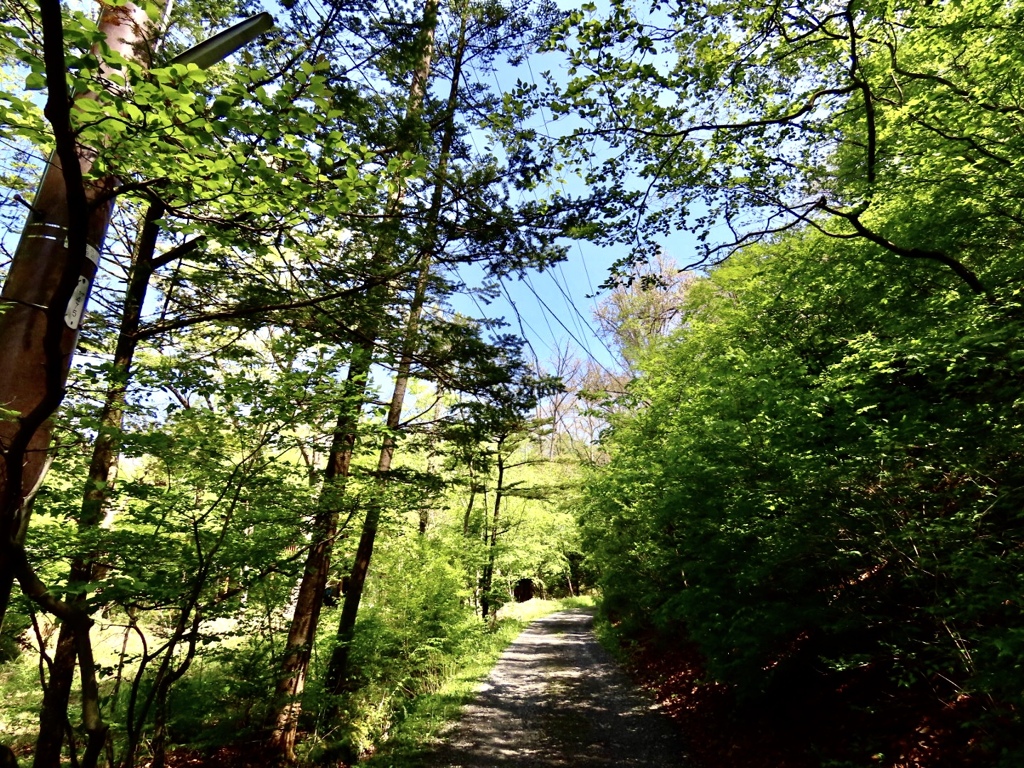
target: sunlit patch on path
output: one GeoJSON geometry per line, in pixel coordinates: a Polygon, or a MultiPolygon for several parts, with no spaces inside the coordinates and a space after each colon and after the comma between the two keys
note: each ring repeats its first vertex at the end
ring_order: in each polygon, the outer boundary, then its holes
{"type": "Polygon", "coordinates": [[[549,616],[532,623],[503,655],[473,703],[467,707],[460,722],[448,733],[446,743],[432,754],[425,764],[439,768],[481,768],[517,766],[592,768],[617,766],[686,767],[684,747],[675,725],[646,697],[639,693],[606,652],[597,643],[592,631],[592,616],[584,610],[574,610],[549,616]]]}

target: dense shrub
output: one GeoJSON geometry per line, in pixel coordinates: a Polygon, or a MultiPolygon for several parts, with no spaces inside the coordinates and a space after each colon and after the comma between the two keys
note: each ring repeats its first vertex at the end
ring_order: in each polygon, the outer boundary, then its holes
{"type": "Polygon", "coordinates": [[[684,327],[648,357],[631,393],[638,407],[616,418],[606,441],[612,462],[593,472],[584,503],[586,538],[602,571],[606,610],[614,619],[673,631],[683,625],[708,658],[711,673],[753,696],[798,667],[822,675],[873,666],[901,684],[931,683],[946,697],[976,691],[1012,707],[1024,704],[1024,619],[1020,597],[1024,583],[1024,487],[1020,443],[1024,314],[1015,292],[992,302],[968,292],[938,268],[880,255],[871,248],[804,234],[744,253],[690,290],[684,327]]]}

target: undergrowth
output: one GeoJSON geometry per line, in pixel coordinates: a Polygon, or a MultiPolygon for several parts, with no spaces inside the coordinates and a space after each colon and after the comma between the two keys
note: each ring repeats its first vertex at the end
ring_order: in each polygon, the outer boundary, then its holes
{"type": "MultiPolygon", "coordinates": [[[[495,621],[484,623],[451,588],[451,575],[438,573],[435,567],[426,581],[435,585],[434,590],[407,590],[402,600],[392,596],[387,607],[371,605],[362,613],[354,656],[358,686],[340,700],[342,716],[328,724],[321,719],[328,700],[315,682],[304,696],[302,765],[352,764],[358,755],[369,755],[364,763],[373,768],[414,767],[421,748],[436,741],[444,726],[454,721],[502,652],[532,620],[560,610],[593,606],[593,599],[533,600],[501,606],[495,621]]],[[[172,750],[167,764],[256,765],[261,754],[269,702],[263,692],[274,682],[273,637],[256,631],[231,643],[224,637],[200,657],[172,692],[170,727],[172,750]]],[[[11,744],[25,759],[30,752],[38,722],[39,696],[17,693],[36,690],[29,682],[39,674],[31,653],[0,666],[0,742],[11,744]]],[[[123,696],[113,699],[105,678],[104,701],[115,739],[120,738],[123,696]]],[[[323,664],[328,656],[333,638],[329,625],[322,634],[314,664],[323,664]]]]}

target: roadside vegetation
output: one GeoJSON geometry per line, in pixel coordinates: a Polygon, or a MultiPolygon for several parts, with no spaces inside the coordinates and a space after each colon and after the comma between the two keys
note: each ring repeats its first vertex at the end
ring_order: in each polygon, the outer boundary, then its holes
{"type": "Polygon", "coordinates": [[[1024,351],[1024,162],[1024,4],[1019,0],[736,1],[558,6],[544,0],[425,0],[415,3],[296,1],[275,6],[276,28],[206,69],[173,57],[253,10],[244,2],[112,3],[100,14],[56,0],[4,0],[0,24],[0,271],[0,738],[36,767],[335,764],[403,759],[434,734],[525,617],[512,618],[512,604],[598,593],[605,627],[703,745],[705,765],[845,766],[1015,768],[1024,762],[1024,351]],[[589,246],[609,247],[615,260],[592,314],[607,355],[562,347],[544,361],[524,338],[529,319],[489,316],[486,303],[589,246]],[[28,200],[45,165],[54,169],[39,198],[28,200]]]}

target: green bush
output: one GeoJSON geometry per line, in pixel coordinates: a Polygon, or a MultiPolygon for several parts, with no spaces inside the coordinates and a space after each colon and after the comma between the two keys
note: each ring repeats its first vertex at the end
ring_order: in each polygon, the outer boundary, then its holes
{"type": "Polygon", "coordinates": [[[1024,706],[1024,605],[1024,472],[1021,461],[1020,383],[1024,380],[1024,312],[1015,295],[1006,294],[996,304],[966,293],[942,270],[880,255],[870,249],[805,233],[741,255],[690,290],[683,330],[649,356],[631,394],[643,407],[616,417],[606,444],[612,462],[592,472],[583,501],[585,537],[594,564],[601,568],[605,614],[635,629],[650,625],[669,633],[683,627],[704,651],[712,674],[735,685],[740,695],[755,696],[806,674],[825,676],[872,665],[900,684],[933,683],[939,690],[981,692],[1011,706],[1024,706]]]}
{"type": "Polygon", "coordinates": [[[22,638],[24,634],[31,626],[31,620],[28,615],[17,610],[16,605],[12,605],[4,618],[2,629],[0,629],[0,665],[17,660],[24,649],[24,644],[22,638]]]}

